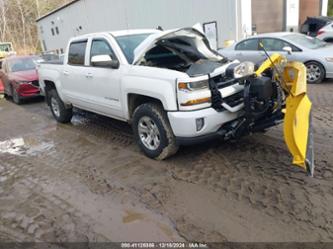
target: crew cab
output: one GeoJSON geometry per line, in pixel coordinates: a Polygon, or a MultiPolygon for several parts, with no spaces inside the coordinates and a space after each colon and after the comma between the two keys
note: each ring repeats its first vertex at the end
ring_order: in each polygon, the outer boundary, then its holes
{"type": "Polygon", "coordinates": [[[271,78],[255,74],[254,63],[247,62],[230,61],[211,49],[207,38],[194,27],[167,31],[151,30],[136,30],[98,33],[72,38],[69,42],[63,62],[41,63],[38,69],[41,89],[44,93],[48,104],[54,117],[58,122],[66,123],[71,121],[73,107],[93,112],[130,123],[133,128],[134,137],[142,150],[148,157],[162,160],[177,152],[179,146],[201,142],[218,136],[227,139],[262,130],[280,123],[283,118],[282,105],[279,98],[286,95],[278,93],[282,88],[273,83],[271,78]]]}

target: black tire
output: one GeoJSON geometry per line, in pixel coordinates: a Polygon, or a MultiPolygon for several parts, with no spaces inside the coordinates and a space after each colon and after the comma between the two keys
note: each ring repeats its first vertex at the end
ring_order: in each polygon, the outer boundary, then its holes
{"type": "Polygon", "coordinates": [[[138,106],[134,112],[132,122],[132,126],[134,134],[134,137],[138,144],[140,148],[144,153],[147,157],[159,160],[163,160],[173,155],[177,152],[179,147],[176,143],[176,140],[171,127],[166,113],[163,109],[159,104],[151,103],[148,103],[138,106]],[[144,139],[140,136],[139,125],[146,118],[150,119],[154,123],[154,127],[157,128],[159,134],[154,138],[158,137],[159,142],[160,142],[156,149],[149,148],[145,145],[143,141],[144,139]]]}
{"type": "Polygon", "coordinates": [[[19,95],[17,91],[12,87],[11,90],[12,98],[14,103],[18,105],[21,105],[22,104],[22,100],[19,95]]]}
{"type": "Polygon", "coordinates": [[[333,43],[333,37],[328,37],[330,38],[326,38],[324,41],[328,43],[333,43]]]}
{"type": "Polygon", "coordinates": [[[10,96],[5,92],[4,94],[4,98],[7,100],[9,100],[10,96]]]}
{"type": "Polygon", "coordinates": [[[48,91],[47,96],[48,96],[48,100],[47,100],[50,107],[52,113],[55,119],[60,123],[68,123],[71,121],[73,114],[72,108],[66,108],[64,103],[63,102],[60,98],[56,90],[57,89],[52,89],[48,91]]]}
{"type": "Polygon", "coordinates": [[[322,64],[319,63],[314,61],[309,61],[311,62],[307,62],[305,65],[307,68],[307,82],[310,84],[316,84],[320,83],[324,80],[325,76],[325,69],[322,64]]]}

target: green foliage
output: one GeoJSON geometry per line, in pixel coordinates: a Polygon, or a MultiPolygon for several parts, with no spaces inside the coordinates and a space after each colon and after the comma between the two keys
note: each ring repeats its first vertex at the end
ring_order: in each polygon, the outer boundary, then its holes
{"type": "Polygon", "coordinates": [[[329,0],[328,7],[328,16],[332,16],[333,18],[333,0],[329,0]]]}

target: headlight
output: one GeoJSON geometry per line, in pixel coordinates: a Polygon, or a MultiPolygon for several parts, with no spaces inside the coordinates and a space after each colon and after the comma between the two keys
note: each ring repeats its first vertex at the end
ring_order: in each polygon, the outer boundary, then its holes
{"type": "Polygon", "coordinates": [[[254,74],[255,70],[255,67],[254,63],[250,62],[244,62],[238,65],[234,68],[234,78],[240,78],[254,74]]]}
{"type": "Polygon", "coordinates": [[[325,58],[327,60],[325,61],[332,62],[333,62],[333,57],[329,57],[325,58]]]}
{"type": "Polygon", "coordinates": [[[197,90],[208,89],[209,87],[209,85],[208,80],[202,80],[204,81],[190,82],[186,82],[188,83],[182,82],[178,83],[178,89],[182,91],[193,91],[197,90]]]}

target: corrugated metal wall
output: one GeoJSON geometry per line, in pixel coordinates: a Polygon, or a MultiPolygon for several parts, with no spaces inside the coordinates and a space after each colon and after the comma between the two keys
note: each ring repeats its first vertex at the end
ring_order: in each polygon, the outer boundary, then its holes
{"type": "Polygon", "coordinates": [[[256,26],[258,33],[273,32],[277,32],[285,30],[284,29],[285,0],[252,0],[252,24],[256,26]]]}
{"type": "Polygon", "coordinates": [[[38,25],[41,26],[44,33],[40,35],[45,42],[48,50],[63,48],[70,37],[82,34],[101,31],[114,30],[144,28],[155,28],[159,25],[166,29],[191,26],[199,22],[202,23],[213,21],[217,21],[218,27],[218,36],[219,46],[223,45],[224,40],[229,39],[237,39],[237,29],[240,16],[235,14],[238,10],[237,5],[238,0],[156,0],[81,0],[39,21],[38,25]],[[56,26],[59,28],[60,35],[52,36],[50,29],[56,26]]]}
{"type": "Polygon", "coordinates": [[[311,16],[316,16],[320,15],[321,11],[321,1],[319,0],[300,0],[300,24],[303,24],[306,19],[311,16]]]}

